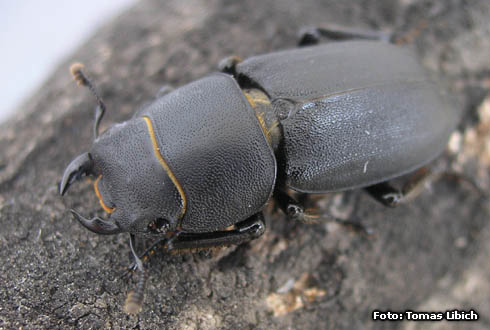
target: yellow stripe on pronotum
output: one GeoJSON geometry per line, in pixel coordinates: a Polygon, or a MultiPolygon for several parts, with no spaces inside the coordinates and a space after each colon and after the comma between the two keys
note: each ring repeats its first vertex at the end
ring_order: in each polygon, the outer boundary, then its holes
{"type": "Polygon", "coordinates": [[[162,156],[156,139],[152,123],[149,117],[145,116],[143,118],[147,125],[149,133],[152,143],[155,155],[166,172],[169,177],[176,187],[181,197],[183,203],[179,218],[180,219],[183,217],[186,211],[187,202],[186,197],[184,191],[182,187],[175,176],[162,156]]]}
{"type": "Polygon", "coordinates": [[[109,214],[114,212],[115,208],[111,208],[106,205],[103,200],[98,188],[98,184],[100,180],[102,177],[102,175],[99,175],[99,176],[94,183],[94,189],[97,197],[98,197],[100,204],[104,210],[105,212],[109,213],[109,214]]]}

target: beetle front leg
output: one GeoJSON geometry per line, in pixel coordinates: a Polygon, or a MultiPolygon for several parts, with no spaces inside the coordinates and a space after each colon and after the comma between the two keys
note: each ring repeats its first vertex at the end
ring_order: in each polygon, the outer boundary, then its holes
{"type": "Polygon", "coordinates": [[[181,250],[199,248],[209,248],[230,245],[238,245],[250,241],[259,237],[264,233],[266,228],[262,212],[260,212],[235,225],[235,228],[225,231],[221,231],[206,233],[188,233],[182,232],[174,239],[169,242],[166,247],[168,251],[177,250],[181,250]]]}
{"type": "Polygon", "coordinates": [[[251,217],[235,225],[235,228],[231,230],[206,233],[188,233],[182,232],[169,239],[167,238],[159,240],[148,249],[140,257],[136,253],[134,247],[135,236],[130,234],[130,245],[134,260],[134,264],[129,268],[137,270],[139,274],[136,289],[130,292],[127,297],[124,309],[129,314],[137,314],[141,310],[144,298],[144,293],[146,281],[148,276],[143,264],[143,260],[147,259],[149,254],[161,246],[168,251],[207,248],[229,245],[236,245],[244,243],[260,237],[265,231],[265,224],[262,212],[259,212],[251,217]]]}
{"type": "Polygon", "coordinates": [[[262,212],[260,212],[237,224],[232,230],[203,233],[191,233],[181,232],[170,238],[163,238],[156,241],[138,257],[135,254],[135,262],[127,270],[135,270],[140,268],[137,260],[140,259],[146,261],[157,249],[162,248],[168,251],[205,248],[210,248],[228,245],[238,245],[250,241],[259,237],[265,232],[265,224],[262,212]]]}

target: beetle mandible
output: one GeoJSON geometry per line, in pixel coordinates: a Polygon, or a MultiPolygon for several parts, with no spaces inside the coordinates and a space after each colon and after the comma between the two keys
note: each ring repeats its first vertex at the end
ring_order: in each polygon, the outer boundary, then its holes
{"type": "Polygon", "coordinates": [[[97,217],[88,219],[71,209],[73,216],[84,226],[93,232],[106,235],[126,232],[130,234],[130,244],[140,276],[136,291],[128,297],[126,306],[129,313],[139,312],[142,304],[146,275],[141,259],[134,250],[135,235],[158,237],[168,250],[209,247],[242,243],[260,237],[265,231],[262,209],[272,197],[290,218],[306,222],[312,218],[295,199],[288,194],[288,189],[306,193],[322,193],[362,188],[383,204],[393,206],[404,200],[407,192],[395,189],[387,181],[421,168],[442,152],[457,122],[458,113],[448,100],[445,91],[429,77],[412,52],[389,42],[393,37],[377,33],[353,33],[348,30],[316,29],[307,30],[301,41],[302,48],[256,56],[242,61],[236,57],[227,58],[220,63],[221,71],[186,85],[159,97],[136,113],[130,120],[110,127],[99,136],[98,127],[106,107],[79,65],[72,66],[72,72],[79,84],[88,86],[96,97],[98,104],[94,128],[95,138],[91,149],[74,159],[65,170],[60,186],[60,194],[64,194],[73,182],[84,176],[95,177],[94,189],[104,210],[110,214],[108,221],[97,217]],[[322,36],[343,40],[314,46],[322,36]]]}

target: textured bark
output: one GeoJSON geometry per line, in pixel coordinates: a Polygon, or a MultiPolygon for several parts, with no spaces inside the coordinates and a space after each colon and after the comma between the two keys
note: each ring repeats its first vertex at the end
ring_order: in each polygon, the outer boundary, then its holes
{"type": "MultiPolygon", "coordinates": [[[[490,230],[486,205],[473,190],[450,181],[439,181],[412,203],[388,210],[361,194],[357,216],[376,233],[370,238],[334,226],[290,224],[280,213],[267,212],[268,230],[263,237],[249,244],[224,249],[218,252],[171,256],[157,254],[148,264],[150,275],[144,309],[136,318],[124,314],[122,307],[128,290],[135,281],[117,278],[129,263],[129,249],[126,235],[103,237],[90,233],[75,222],[66,209],[74,208],[88,214],[99,209],[88,181],[75,185],[63,200],[58,196],[57,186],[64,167],[75,156],[88,149],[92,140],[93,98],[87,91],[77,88],[67,70],[69,62],[76,60],[85,63],[109,109],[102,128],[127,118],[165,84],[179,86],[213,71],[222,57],[236,54],[242,57],[294,47],[300,27],[331,23],[353,27],[408,31],[425,20],[428,27],[408,46],[416,49],[427,68],[443,78],[461,103],[463,118],[460,129],[476,125],[476,109],[490,88],[489,2],[485,0],[417,1],[388,0],[344,1],[155,1],[142,2],[101,29],[47,80],[43,85],[0,130],[0,282],[0,328],[100,328],[245,329],[314,329],[447,328],[486,329],[490,327],[490,256],[490,230]],[[470,323],[383,323],[370,321],[372,309],[444,311],[449,308],[474,309],[480,313],[481,321],[470,323]],[[294,283],[295,287],[286,294],[281,293],[294,283]]],[[[476,159],[464,162],[444,156],[437,161],[437,166],[458,165],[485,188],[488,180],[488,169],[477,171],[476,159]]],[[[325,210],[334,211],[336,198],[310,201],[325,210]]]]}

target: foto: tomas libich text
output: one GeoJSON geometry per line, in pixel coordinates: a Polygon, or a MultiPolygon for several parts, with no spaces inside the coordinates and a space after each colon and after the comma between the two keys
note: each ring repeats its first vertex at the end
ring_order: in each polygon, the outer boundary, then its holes
{"type": "Polygon", "coordinates": [[[404,321],[402,320],[411,321],[440,321],[444,320],[449,321],[475,321],[479,320],[480,316],[474,309],[466,310],[461,310],[453,309],[455,310],[439,311],[434,311],[430,312],[426,311],[414,311],[410,310],[400,311],[395,311],[385,310],[387,311],[375,310],[372,313],[372,319],[375,321],[404,321]]]}

